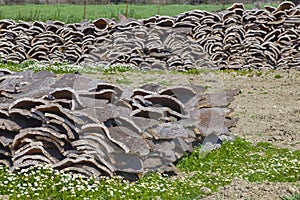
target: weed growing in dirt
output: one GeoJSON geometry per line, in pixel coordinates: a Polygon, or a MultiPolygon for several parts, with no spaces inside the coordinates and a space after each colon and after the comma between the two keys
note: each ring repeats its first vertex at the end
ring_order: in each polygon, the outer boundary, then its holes
{"type": "Polygon", "coordinates": [[[276,74],[275,77],[277,79],[283,78],[280,74],[276,74]]]}
{"type": "Polygon", "coordinates": [[[256,76],[258,77],[262,76],[262,72],[261,71],[257,71],[259,72],[256,72],[256,76]]]}
{"type": "MultiPolygon", "coordinates": [[[[136,182],[131,182],[124,180],[120,177],[94,179],[66,173],[62,173],[52,169],[48,166],[41,166],[28,168],[13,174],[6,167],[0,166],[0,195],[9,195],[11,199],[157,199],[192,199],[199,198],[204,195],[202,188],[208,188],[215,192],[219,186],[230,184],[233,178],[243,178],[252,181],[283,181],[294,182],[299,180],[300,168],[300,151],[295,151],[277,148],[268,143],[259,143],[255,146],[242,139],[238,138],[232,142],[225,142],[220,149],[205,153],[199,148],[194,152],[180,160],[177,166],[182,172],[178,176],[172,177],[152,172],[136,182]]],[[[295,200],[298,194],[296,194],[292,197],[287,197],[288,200],[295,200]]]]}
{"type": "Polygon", "coordinates": [[[108,74],[112,74],[121,73],[133,70],[133,67],[127,66],[123,65],[125,66],[119,65],[121,66],[117,65],[115,66],[110,66],[106,68],[103,70],[103,74],[107,75],[108,74]]]}

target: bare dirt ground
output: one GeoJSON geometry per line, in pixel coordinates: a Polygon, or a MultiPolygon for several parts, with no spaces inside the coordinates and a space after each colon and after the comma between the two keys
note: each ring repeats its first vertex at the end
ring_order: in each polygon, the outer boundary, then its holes
{"type": "Polygon", "coordinates": [[[300,192],[299,188],[288,183],[273,183],[269,182],[257,183],[252,183],[248,181],[240,179],[234,179],[230,185],[219,188],[219,191],[203,198],[200,200],[275,200],[279,200],[284,197],[287,197],[297,192],[300,192]]]}
{"type": "Polygon", "coordinates": [[[243,91],[230,106],[234,108],[236,113],[240,118],[235,129],[233,130],[233,134],[243,137],[255,143],[256,142],[264,141],[269,142],[279,147],[300,150],[300,72],[292,71],[288,72],[274,72],[261,77],[240,77],[227,81],[226,79],[224,84],[232,87],[235,86],[242,89],[243,91]],[[274,78],[279,75],[283,78],[274,78]]]}
{"type": "MultiPolygon", "coordinates": [[[[177,73],[163,72],[130,72],[109,75],[97,74],[92,76],[123,87],[137,87],[149,83],[154,83],[168,86],[200,84],[207,87],[207,92],[218,91],[222,91],[228,89],[241,89],[241,94],[237,96],[230,106],[235,110],[234,115],[240,118],[235,127],[231,130],[232,134],[246,139],[254,143],[261,142],[269,142],[278,147],[296,150],[300,150],[300,71],[288,70],[290,71],[279,71],[229,72],[205,72],[195,75],[189,75],[177,73]]],[[[292,194],[296,192],[300,193],[300,188],[290,183],[271,183],[267,182],[261,183],[251,183],[245,180],[233,180],[231,185],[218,189],[220,190],[204,199],[268,199],[281,199],[281,197],[292,194]]]]}

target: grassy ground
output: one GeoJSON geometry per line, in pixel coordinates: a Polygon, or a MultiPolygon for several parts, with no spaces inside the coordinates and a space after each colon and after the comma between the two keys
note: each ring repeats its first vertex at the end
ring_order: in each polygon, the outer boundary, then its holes
{"type": "MultiPolygon", "coordinates": [[[[136,182],[129,182],[118,177],[96,180],[92,178],[87,179],[82,177],[69,174],[63,174],[48,167],[39,167],[23,170],[16,174],[10,173],[7,168],[0,166],[0,195],[9,195],[11,199],[99,199],[201,199],[201,196],[207,195],[206,191],[216,191],[218,187],[229,184],[233,178],[242,178],[254,182],[268,181],[273,182],[295,182],[299,180],[300,168],[300,151],[295,151],[277,148],[268,143],[258,143],[255,147],[248,142],[238,138],[237,141],[224,143],[220,149],[207,153],[201,153],[199,149],[190,155],[183,158],[176,166],[183,172],[177,177],[171,177],[154,173],[148,175],[136,182]]],[[[300,194],[294,194],[295,198],[300,194]]]]}
{"type": "MultiPolygon", "coordinates": [[[[82,20],[84,15],[82,10],[84,10],[83,5],[13,5],[9,6],[0,6],[0,17],[6,19],[11,19],[18,20],[29,21],[40,20],[38,21],[57,20],[64,21],[69,23],[78,22],[82,20]]],[[[118,14],[120,13],[125,14],[125,4],[120,4],[118,5],[87,5],[86,14],[86,18],[92,20],[102,17],[107,18],[114,18],[118,19],[118,14]]],[[[210,12],[220,10],[224,7],[221,5],[199,5],[195,6],[191,5],[175,5],[165,5],[160,7],[160,15],[174,16],[180,13],[196,9],[209,11],[210,12]]],[[[146,18],[158,14],[158,5],[129,5],[129,17],[138,19],[141,18],[146,18]]],[[[254,7],[254,5],[246,5],[245,8],[250,9],[254,7]]],[[[229,7],[231,5],[225,5],[225,8],[229,7]]]]}

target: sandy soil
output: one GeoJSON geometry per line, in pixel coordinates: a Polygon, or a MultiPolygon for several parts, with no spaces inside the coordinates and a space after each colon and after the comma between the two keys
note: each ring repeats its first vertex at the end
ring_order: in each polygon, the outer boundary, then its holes
{"type": "MultiPolygon", "coordinates": [[[[199,84],[208,87],[207,92],[222,91],[228,89],[241,89],[241,94],[237,96],[230,106],[235,109],[235,116],[240,118],[235,128],[231,130],[233,135],[240,136],[254,143],[261,142],[270,142],[276,146],[289,149],[300,150],[300,72],[291,70],[289,71],[273,71],[251,72],[244,73],[242,72],[206,72],[196,75],[186,75],[177,73],[161,72],[130,72],[114,75],[109,75],[95,74],[94,77],[125,87],[137,87],[147,83],[154,83],[166,86],[199,84]]],[[[300,191],[300,189],[289,183],[250,183],[244,180],[234,180],[231,185],[219,189],[219,192],[207,197],[206,199],[280,199],[280,197],[300,191]]]]}
{"type": "Polygon", "coordinates": [[[290,72],[279,72],[267,74],[266,76],[260,77],[240,77],[224,81],[226,86],[227,85],[231,87],[235,86],[242,89],[242,92],[230,106],[235,109],[236,115],[240,117],[240,119],[237,124],[236,128],[232,130],[233,134],[241,136],[253,142],[267,141],[279,147],[300,150],[300,72],[292,71],[290,72]],[[278,73],[284,78],[274,78],[278,73]]]}

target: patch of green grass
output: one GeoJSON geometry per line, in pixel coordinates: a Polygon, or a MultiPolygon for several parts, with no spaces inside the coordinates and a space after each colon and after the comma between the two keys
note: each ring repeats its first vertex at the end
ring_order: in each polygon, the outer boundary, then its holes
{"type": "Polygon", "coordinates": [[[219,72],[224,70],[220,70],[206,69],[188,69],[190,70],[182,71],[171,71],[171,73],[174,73],[177,74],[175,73],[179,74],[177,73],[192,75],[206,74],[213,73],[219,73],[219,72]]]}
{"type": "MultiPolygon", "coordinates": [[[[173,199],[177,200],[190,199],[198,199],[202,197],[201,188],[206,187],[215,192],[219,186],[230,184],[233,178],[242,178],[254,182],[266,181],[287,182],[296,182],[300,177],[300,151],[295,151],[277,148],[268,143],[259,143],[255,146],[241,138],[237,138],[234,142],[224,142],[221,148],[205,153],[201,151],[201,146],[194,152],[183,158],[178,162],[177,166],[182,172],[180,176],[170,178],[165,175],[151,172],[136,182],[131,182],[124,180],[120,177],[104,178],[97,180],[93,178],[86,178],[76,175],[61,173],[46,166],[32,167],[14,174],[11,173],[6,167],[0,166],[0,195],[9,195],[11,199],[118,199],[173,199]]],[[[288,198],[294,199],[300,195],[296,194],[288,198]]]]}
{"type": "Polygon", "coordinates": [[[275,77],[277,79],[283,78],[282,75],[278,74],[276,74],[275,77]]]}
{"type": "Polygon", "coordinates": [[[116,81],[118,84],[125,85],[129,85],[133,83],[133,82],[124,76],[121,76],[117,78],[116,81]]]}
{"type": "Polygon", "coordinates": [[[106,75],[109,74],[113,74],[121,72],[126,72],[131,70],[135,70],[130,67],[126,66],[111,66],[107,68],[106,66],[102,65],[80,65],[65,63],[51,63],[53,64],[47,63],[37,62],[32,60],[28,60],[19,64],[11,63],[1,63],[0,61],[0,68],[8,69],[15,72],[18,72],[26,70],[32,70],[36,72],[39,71],[45,70],[50,71],[57,74],[69,73],[82,72],[80,73],[92,74],[100,72],[106,75]]]}
{"type": "Polygon", "coordinates": [[[262,72],[261,71],[257,71],[259,72],[256,72],[256,76],[258,77],[262,76],[262,72]]]}
{"type": "Polygon", "coordinates": [[[128,66],[122,66],[116,65],[118,66],[109,66],[109,67],[104,69],[103,72],[103,74],[107,75],[108,74],[112,74],[121,73],[133,70],[133,68],[128,66]]]}
{"type": "Polygon", "coordinates": [[[296,182],[300,177],[300,151],[294,151],[286,149],[280,149],[273,146],[269,143],[259,143],[255,146],[251,145],[251,143],[239,138],[238,138],[233,142],[225,142],[220,150],[216,150],[209,153],[201,153],[200,148],[189,156],[182,159],[177,165],[181,170],[189,172],[196,171],[202,172],[193,178],[200,178],[212,173],[216,175],[219,181],[213,183],[225,184],[234,177],[246,179],[252,182],[259,182],[267,180],[273,182],[279,181],[280,182],[296,182]]]}
{"type": "MultiPolygon", "coordinates": [[[[82,67],[84,66],[75,65],[71,65],[67,63],[62,63],[48,64],[36,62],[31,60],[28,60],[21,63],[22,64],[8,63],[0,63],[0,68],[8,69],[9,70],[14,72],[18,72],[26,70],[32,70],[36,72],[38,71],[47,70],[57,74],[66,73],[74,73],[78,71],[83,71],[87,70],[87,68],[82,67]]],[[[89,69],[88,68],[89,71],[93,69],[89,69]]]]}
{"type": "Polygon", "coordinates": [[[235,77],[237,76],[241,76],[254,77],[252,76],[261,77],[269,73],[273,71],[272,70],[264,71],[259,71],[250,69],[236,70],[231,69],[227,70],[222,70],[225,72],[229,74],[231,74],[235,77]]]}
{"type": "Polygon", "coordinates": [[[6,63],[1,63],[0,61],[0,68],[8,69],[15,72],[18,72],[26,70],[32,70],[36,72],[38,71],[47,70],[57,74],[81,72],[82,73],[91,74],[99,72],[105,74],[103,75],[122,73],[136,70],[132,67],[127,65],[119,65],[107,66],[109,67],[102,65],[79,65],[66,63],[44,63],[31,60],[27,60],[19,64],[11,63],[12,62],[6,63]]]}
{"type": "Polygon", "coordinates": [[[294,194],[290,196],[280,198],[283,200],[300,200],[300,194],[298,193],[294,194]]]}
{"type": "Polygon", "coordinates": [[[236,71],[237,75],[244,76],[248,76],[249,77],[253,76],[253,70],[249,69],[245,70],[238,70],[236,71]]]}
{"type": "Polygon", "coordinates": [[[120,177],[105,178],[101,178],[97,180],[93,178],[84,178],[84,177],[67,173],[61,173],[46,166],[32,167],[14,174],[10,173],[6,167],[0,166],[0,195],[9,195],[11,200],[18,199],[66,199],[111,199],[115,200],[122,199],[144,199],[148,200],[157,198],[168,199],[192,199],[197,196],[199,196],[199,188],[188,180],[172,180],[165,176],[155,173],[151,173],[136,182],[131,182],[124,180],[120,177]]]}
{"type": "MultiPolygon", "coordinates": [[[[28,21],[32,21],[39,20],[37,21],[57,20],[64,21],[68,23],[80,22],[83,18],[84,14],[84,5],[65,5],[61,4],[57,5],[35,5],[27,4],[25,5],[9,5],[0,7],[0,15],[2,19],[10,19],[28,21]]],[[[101,17],[106,18],[113,18],[118,19],[119,12],[124,15],[126,8],[125,4],[111,5],[113,4],[108,4],[104,5],[87,5],[86,10],[86,18],[92,20],[97,19],[101,17]]],[[[201,10],[205,10],[210,12],[220,10],[224,7],[221,5],[212,5],[202,4],[198,5],[174,4],[172,5],[160,5],[160,15],[176,16],[180,13],[196,9],[201,10]]],[[[147,18],[158,14],[158,5],[138,5],[130,4],[129,7],[129,17],[138,19],[143,18],[147,18]]],[[[245,9],[250,9],[254,8],[254,5],[245,5],[245,9]]],[[[224,8],[228,8],[232,4],[227,4],[224,8]]],[[[278,5],[272,5],[276,7],[278,5]]]]}
{"type": "MultiPolygon", "coordinates": [[[[136,72],[140,74],[168,74],[166,73],[174,74],[178,73],[199,75],[197,74],[206,73],[204,74],[220,71],[216,70],[199,70],[195,69],[184,72],[168,71],[162,70],[158,70],[140,71],[132,66],[126,65],[114,65],[110,66],[98,65],[87,66],[65,63],[44,63],[31,60],[27,60],[19,64],[11,63],[12,62],[6,63],[0,63],[0,68],[4,68],[16,72],[27,70],[32,70],[36,72],[43,70],[47,70],[57,74],[66,73],[72,73],[79,72],[89,74],[93,74],[98,72],[107,75],[112,75],[121,73],[132,72],[136,72]]],[[[168,83],[163,81],[163,84],[168,85],[168,83]]]]}

